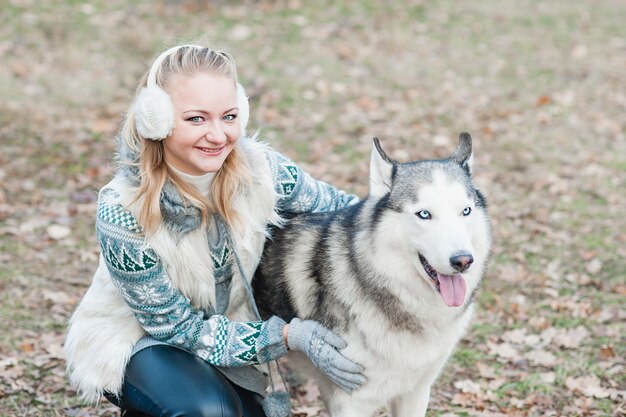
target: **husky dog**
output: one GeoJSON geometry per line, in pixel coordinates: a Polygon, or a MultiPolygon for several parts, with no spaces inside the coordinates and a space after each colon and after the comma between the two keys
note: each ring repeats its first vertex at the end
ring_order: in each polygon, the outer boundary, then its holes
{"type": "Polygon", "coordinates": [[[402,163],[388,158],[375,137],[371,158],[369,195],[360,202],[335,212],[298,215],[290,219],[284,228],[273,230],[273,238],[267,242],[262,260],[253,282],[256,299],[264,315],[275,314],[288,321],[294,317],[317,320],[344,338],[349,346],[341,353],[365,367],[366,383],[350,395],[341,390],[296,352],[289,354],[289,365],[315,378],[330,414],[334,417],[369,417],[385,405],[395,417],[425,416],[431,387],[469,323],[474,309],[473,301],[483,273],[490,248],[490,230],[484,197],[473,185],[471,176],[472,148],[470,134],[462,133],[457,147],[449,158],[402,163]]]}

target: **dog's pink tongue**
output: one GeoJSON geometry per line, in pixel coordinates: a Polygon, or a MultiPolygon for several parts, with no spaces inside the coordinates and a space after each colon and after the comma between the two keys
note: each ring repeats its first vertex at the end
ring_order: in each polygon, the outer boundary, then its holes
{"type": "Polygon", "coordinates": [[[461,275],[453,275],[453,276],[436,273],[440,284],[440,292],[443,299],[448,306],[453,307],[457,307],[463,304],[466,292],[466,285],[465,281],[461,275]]]}

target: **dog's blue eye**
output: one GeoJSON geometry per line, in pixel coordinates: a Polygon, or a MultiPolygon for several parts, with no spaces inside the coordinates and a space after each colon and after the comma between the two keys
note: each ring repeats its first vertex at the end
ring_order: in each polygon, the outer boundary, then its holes
{"type": "Polygon", "coordinates": [[[467,207],[463,210],[462,214],[465,216],[467,216],[472,212],[471,207],[467,207]]]}
{"type": "Polygon", "coordinates": [[[425,210],[422,210],[416,213],[419,218],[426,220],[431,219],[432,217],[429,211],[425,210]]]}

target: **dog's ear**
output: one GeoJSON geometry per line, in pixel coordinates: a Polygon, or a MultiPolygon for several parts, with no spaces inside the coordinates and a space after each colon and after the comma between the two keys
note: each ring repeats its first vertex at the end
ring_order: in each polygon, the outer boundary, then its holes
{"type": "Polygon", "coordinates": [[[374,197],[381,197],[387,194],[391,189],[393,173],[394,163],[381,148],[378,138],[373,138],[373,146],[370,164],[370,185],[369,194],[374,197]]]}
{"type": "Polygon", "coordinates": [[[472,143],[472,139],[469,133],[464,132],[459,135],[459,144],[450,157],[450,159],[459,164],[463,168],[471,175],[472,171],[473,160],[472,143]]]}

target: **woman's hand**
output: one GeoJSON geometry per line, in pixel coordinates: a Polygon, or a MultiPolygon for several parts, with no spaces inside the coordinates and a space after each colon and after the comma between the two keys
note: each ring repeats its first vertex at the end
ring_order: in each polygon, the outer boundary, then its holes
{"type": "Polygon", "coordinates": [[[295,317],[282,331],[286,341],[286,346],[290,349],[302,352],[310,359],[312,363],[332,380],[336,384],[346,392],[351,393],[367,381],[363,374],[364,368],[343,356],[339,351],[347,346],[346,342],[340,337],[316,321],[312,320],[301,320],[295,317]]]}

